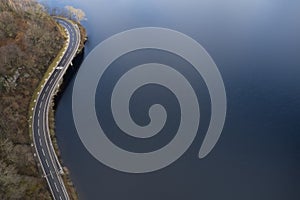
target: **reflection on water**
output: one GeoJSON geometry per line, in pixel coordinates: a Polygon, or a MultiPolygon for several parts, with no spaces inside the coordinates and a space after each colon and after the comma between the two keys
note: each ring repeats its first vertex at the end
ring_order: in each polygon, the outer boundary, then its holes
{"type": "MultiPolygon", "coordinates": [[[[71,172],[72,179],[82,199],[172,199],[176,200],[187,199],[273,199],[300,199],[300,173],[300,126],[299,122],[300,108],[300,88],[299,84],[300,64],[299,54],[300,50],[300,2],[279,0],[271,1],[252,0],[244,1],[232,0],[226,1],[206,0],[182,1],[162,0],[158,1],[120,0],[115,1],[101,0],[54,0],[49,3],[53,6],[73,5],[82,9],[86,12],[88,20],[83,22],[88,31],[89,37],[86,47],[86,55],[99,43],[114,34],[136,27],[153,26],[170,28],[185,33],[201,43],[214,59],[222,75],[227,92],[228,104],[228,112],[225,126],[219,142],[209,156],[202,160],[197,159],[197,154],[207,127],[209,116],[209,98],[202,80],[199,79],[199,90],[201,98],[201,121],[203,129],[189,150],[174,164],[160,171],[137,175],[122,173],[106,167],[94,159],[84,148],[77,135],[72,118],[71,103],[73,80],[67,87],[58,105],[56,116],[56,127],[58,140],[64,162],[71,172]]],[[[118,71],[111,70],[112,75],[118,71]]],[[[147,95],[151,98],[151,92],[147,95]]]]}

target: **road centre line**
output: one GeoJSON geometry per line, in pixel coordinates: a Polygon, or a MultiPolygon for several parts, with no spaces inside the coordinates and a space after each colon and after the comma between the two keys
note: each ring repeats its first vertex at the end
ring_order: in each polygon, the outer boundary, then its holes
{"type": "MultiPolygon", "coordinates": [[[[49,73],[50,76],[42,86],[41,92],[37,93],[41,95],[39,95],[35,102],[36,104],[35,110],[37,109],[39,105],[39,110],[36,110],[33,117],[38,117],[37,121],[33,119],[33,125],[36,127],[32,129],[35,135],[37,130],[39,137],[33,140],[35,141],[39,140],[40,147],[39,148],[35,145],[37,153],[39,157],[41,150],[44,157],[41,156],[40,163],[45,175],[47,175],[44,169],[50,170],[50,175],[52,179],[46,178],[54,199],[57,199],[59,196],[59,199],[69,199],[68,194],[63,183],[61,183],[61,177],[56,170],[56,166],[51,156],[53,152],[48,148],[48,139],[42,142],[42,137],[46,137],[47,131],[44,127],[49,124],[45,124],[45,120],[47,120],[47,115],[46,111],[47,105],[50,102],[49,99],[52,95],[53,91],[58,83],[57,77],[61,77],[61,71],[57,71],[53,70],[52,75],[49,73]],[[52,174],[49,164],[54,165],[54,170],[52,174]],[[53,182],[56,189],[57,194],[53,193],[53,182]],[[43,126],[43,129],[40,129],[40,126],[43,126]],[[47,151],[47,158],[45,153],[47,151]],[[45,163],[48,167],[46,169],[45,163]],[[41,124],[39,123],[42,119],[41,124]],[[50,158],[48,155],[50,153],[50,158]],[[58,178],[58,183],[56,178],[58,178]]],[[[78,31],[75,27],[68,25],[70,24],[61,20],[57,20],[64,26],[68,28],[66,29],[68,36],[68,46],[64,54],[67,56],[61,57],[64,61],[68,62],[71,58],[68,57],[73,54],[77,52],[73,50],[78,43],[73,40],[80,40],[79,36],[76,35],[78,31]]],[[[67,63],[63,64],[66,68],[67,63]]]]}
{"type": "Polygon", "coordinates": [[[47,165],[49,168],[49,164],[47,159],[45,159],[47,165]]]}
{"type": "Polygon", "coordinates": [[[51,79],[50,83],[48,84],[52,84],[52,83],[54,79],[51,79]]]}
{"type": "Polygon", "coordinates": [[[58,192],[59,192],[56,182],[54,182],[55,187],[57,191],[58,192]]]}

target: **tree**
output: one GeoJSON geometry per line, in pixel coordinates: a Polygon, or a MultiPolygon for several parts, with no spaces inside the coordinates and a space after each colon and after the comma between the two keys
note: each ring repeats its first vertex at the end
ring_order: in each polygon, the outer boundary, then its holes
{"type": "Polygon", "coordinates": [[[74,8],[73,6],[67,6],[65,7],[68,12],[69,12],[71,17],[75,19],[75,20],[79,22],[85,19],[85,12],[84,14],[83,10],[74,8]]]}

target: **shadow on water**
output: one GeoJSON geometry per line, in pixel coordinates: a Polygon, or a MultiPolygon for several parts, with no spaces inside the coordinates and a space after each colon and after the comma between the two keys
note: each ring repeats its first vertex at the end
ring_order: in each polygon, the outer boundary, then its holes
{"type": "Polygon", "coordinates": [[[85,49],[83,48],[81,52],[72,60],[73,66],[69,66],[63,77],[63,82],[60,84],[59,89],[59,90],[54,97],[54,104],[53,109],[56,111],[58,103],[59,103],[60,99],[61,99],[64,92],[68,85],[71,81],[74,76],[75,76],[81,65],[84,59],[84,55],[85,49]]]}

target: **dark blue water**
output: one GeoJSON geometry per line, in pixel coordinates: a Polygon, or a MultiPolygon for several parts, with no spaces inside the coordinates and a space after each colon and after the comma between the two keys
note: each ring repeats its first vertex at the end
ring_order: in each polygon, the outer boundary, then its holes
{"type": "MultiPolygon", "coordinates": [[[[89,39],[86,45],[86,55],[99,43],[114,34],[136,27],[152,26],[170,28],[185,33],[202,44],[212,57],[217,65],[223,78],[227,93],[228,107],[226,122],[220,140],[210,154],[202,160],[196,158],[209,122],[210,106],[207,90],[201,77],[193,77],[193,73],[188,70],[184,71],[196,85],[197,94],[200,100],[201,118],[199,133],[191,147],[179,160],[164,169],[149,174],[127,174],[108,168],[93,158],[83,146],[76,132],[72,115],[72,98],[73,80],[68,86],[59,102],[56,114],[56,132],[64,163],[71,171],[71,176],[81,199],[137,199],[150,200],[155,199],[190,200],[197,199],[214,200],[223,199],[296,200],[300,199],[300,45],[300,2],[279,0],[224,1],[208,0],[181,1],[163,0],[158,1],[122,0],[115,1],[101,0],[66,0],[57,2],[52,0],[49,5],[56,6],[72,5],[85,11],[87,18],[83,23],[88,32],[89,39]]],[[[157,85],[137,92],[133,100],[139,102],[146,100],[145,105],[136,108],[132,107],[133,117],[137,123],[144,124],[145,107],[157,100],[164,105],[169,103],[169,111],[173,117],[166,127],[170,135],[157,137],[157,141],[141,143],[134,141],[130,141],[121,136],[110,136],[111,140],[122,147],[133,151],[135,146],[139,152],[148,151],[152,148],[159,148],[173,137],[171,131],[176,128],[178,108],[176,100],[166,101],[166,99],[174,99],[173,95],[157,85]]],[[[141,59],[160,60],[176,68],[176,63],[184,62],[165,53],[152,51],[143,51],[142,56],[140,51],[116,62],[106,74],[106,83],[113,81],[112,75],[118,75],[118,65],[137,61],[141,59]]],[[[104,112],[107,107],[103,106],[101,96],[110,88],[99,87],[96,96],[98,112],[104,112]]],[[[103,124],[111,124],[104,121],[103,124]]]]}

